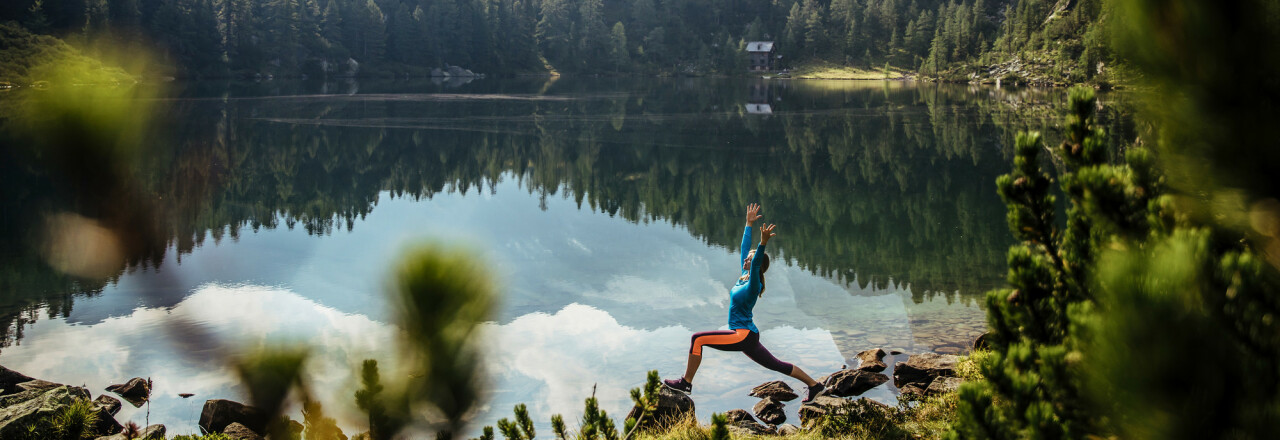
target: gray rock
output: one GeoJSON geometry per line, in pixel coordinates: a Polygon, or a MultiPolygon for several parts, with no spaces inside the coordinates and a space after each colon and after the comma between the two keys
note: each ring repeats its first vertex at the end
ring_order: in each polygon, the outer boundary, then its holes
{"type": "Polygon", "coordinates": [[[21,390],[37,390],[41,391],[56,388],[63,385],[38,379],[33,379],[33,380],[18,384],[17,387],[21,390]]]}
{"type": "Polygon", "coordinates": [[[871,389],[881,385],[889,381],[889,377],[881,373],[876,373],[858,370],[841,370],[829,376],[824,384],[829,388],[832,395],[839,396],[857,396],[871,389]]]}
{"type": "Polygon", "coordinates": [[[21,374],[17,372],[4,367],[0,365],[0,395],[7,395],[17,393],[24,390],[17,386],[22,383],[29,382],[35,379],[21,374]]]}
{"type": "Polygon", "coordinates": [[[900,393],[904,395],[925,395],[925,388],[921,385],[917,383],[913,383],[911,384],[907,384],[899,388],[900,393]]]}
{"type": "Polygon", "coordinates": [[[122,406],[121,402],[117,399],[107,395],[100,395],[94,402],[96,408],[103,410],[108,414],[112,416],[116,415],[120,410],[122,406]]]}
{"type": "Polygon", "coordinates": [[[796,399],[798,396],[790,386],[782,381],[771,381],[754,387],[749,395],[753,397],[766,398],[771,398],[780,402],[787,402],[796,399]]]}
{"type": "Polygon", "coordinates": [[[270,419],[269,414],[260,409],[233,401],[222,399],[213,399],[206,401],[201,414],[198,425],[205,433],[221,432],[232,423],[239,423],[256,432],[264,432],[270,419]]]}
{"type": "Polygon", "coordinates": [[[0,401],[0,438],[17,438],[25,432],[29,425],[44,417],[52,416],[64,408],[78,401],[89,401],[89,395],[86,389],[64,385],[52,389],[42,390],[28,390],[5,396],[0,401]]]}
{"type": "Polygon", "coordinates": [[[117,384],[108,386],[106,390],[116,393],[136,407],[139,407],[149,399],[151,388],[151,384],[149,380],[138,377],[136,377],[123,384],[117,384]]]}
{"type": "Polygon", "coordinates": [[[963,382],[959,377],[939,376],[933,380],[925,390],[925,394],[934,396],[954,392],[963,382]]]}
{"type": "Polygon", "coordinates": [[[729,423],[732,424],[742,422],[755,422],[754,418],[746,410],[740,409],[735,409],[726,412],[724,415],[729,423]]]}
{"type": "Polygon", "coordinates": [[[726,412],[724,415],[727,421],[727,427],[731,433],[734,433],[740,436],[749,435],[766,435],[774,433],[773,429],[757,422],[747,411],[740,409],[736,409],[726,412]]]}
{"type": "Polygon", "coordinates": [[[766,426],[755,423],[750,424],[730,425],[727,426],[727,430],[732,434],[740,437],[749,436],[774,435],[776,431],[766,426]]]}
{"type": "Polygon", "coordinates": [[[786,419],[786,415],[782,403],[771,398],[765,398],[753,406],[753,411],[756,417],[765,423],[772,425],[777,425],[783,423],[786,419]]]}
{"type": "Polygon", "coordinates": [[[855,357],[862,362],[857,369],[859,370],[873,372],[880,372],[887,369],[887,365],[881,359],[885,357],[887,353],[881,348],[877,348],[859,352],[855,357]]]}
{"type": "Polygon", "coordinates": [[[166,435],[166,427],[162,424],[155,424],[149,426],[142,430],[137,439],[144,440],[164,440],[166,435]]]}
{"type": "Polygon", "coordinates": [[[799,433],[800,428],[795,425],[791,424],[782,424],[777,427],[777,434],[782,436],[786,436],[793,435],[799,433]]]}
{"type": "MultiPolygon", "coordinates": [[[[695,417],[695,403],[687,394],[662,386],[660,390],[657,409],[653,413],[653,417],[647,418],[642,422],[638,422],[637,429],[648,429],[680,421],[687,417],[695,417]]],[[[640,408],[633,407],[626,418],[640,418],[640,408]]]]}
{"type": "Polygon", "coordinates": [[[115,434],[124,430],[124,428],[105,408],[101,408],[96,406],[98,419],[94,429],[95,433],[100,435],[109,434],[115,434]]]}
{"type": "Polygon", "coordinates": [[[887,405],[870,399],[864,398],[852,401],[846,399],[826,396],[819,396],[808,404],[803,405],[800,409],[799,414],[802,426],[807,429],[812,428],[821,422],[824,417],[846,417],[857,424],[872,419],[884,419],[891,415],[893,409],[887,405]]]}
{"type": "Polygon", "coordinates": [[[846,399],[828,396],[817,396],[814,400],[801,406],[798,413],[801,425],[807,428],[811,427],[821,420],[823,417],[836,414],[844,408],[850,402],[846,399]]]}
{"type": "Polygon", "coordinates": [[[239,423],[232,423],[225,428],[222,432],[223,434],[232,439],[239,440],[263,440],[264,438],[256,432],[239,423]]]}
{"type": "Polygon", "coordinates": [[[906,362],[900,362],[895,366],[894,377],[894,384],[901,388],[907,384],[918,383],[922,387],[926,386],[937,376],[954,376],[956,366],[958,362],[958,356],[932,353],[926,353],[917,355],[911,355],[906,362]]]}
{"type": "Polygon", "coordinates": [[[770,427],[760,424],[744,410],[736,409],[725,413],[727,421],[727,428],[730,432],[739,436],[764,435],[771,435],[776,432],[770,427]]]}

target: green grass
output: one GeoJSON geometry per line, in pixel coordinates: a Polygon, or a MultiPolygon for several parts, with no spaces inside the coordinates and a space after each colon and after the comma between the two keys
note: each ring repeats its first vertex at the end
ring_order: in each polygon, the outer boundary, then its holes
{"type": "Polygon", "coordinates": [[[175,436],[170,440],[231,440],[231,438],[226,435],[222,433],[209,433],[211,434],[199,435],[181,435],[175,436]]]}
{"type": "Polygon", "coordinates": [[[27,426],[27,432],[18,434],[18,440],[73,440],[95,438],[94,428],[98,421],[97,413],[91,400],[78,400],[54,414],[42,418],[27,426]]]}
{"type": "MultiPolygon", "coordinates": [[[[792,78],[809,79],[832,79],[855,80],[881,80],[886,79],[886,71],[882,68],[865,69],[826,62],[814,62],[801,65],[790,72],[792,78]]],[[[888,78],[896,78],[902,76],[905,71],[891,67],[888,78]]]]}
{"type": "Polygon", "coordinates": [[[97,59],[87,56],[78,49],[55,37],[30,33],[24,27],[11,23],[0,23],[0,83],[6,83],[13,86],[29,86],[46,81],[56,82],[62,81],[80,84],[127,83],[134,83],[134,78],[119,68],[105,65],[97,59]],[[57,66],[55,71],[48,70],[48,66],[57,66]]]}

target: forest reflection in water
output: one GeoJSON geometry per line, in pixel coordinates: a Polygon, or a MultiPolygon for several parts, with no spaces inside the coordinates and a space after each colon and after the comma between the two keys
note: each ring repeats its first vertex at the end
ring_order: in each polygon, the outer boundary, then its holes
{"type": "MultiPolygon", "coordinates": [[[[79,202],[57,184],[57,173],[3,160],[5,186],[24,190],[4,192],[0,318],[5,346],[21,342],[27,327],[44,316],[93,326],[153,309],[174,309],[214,285],[280,285],[324,307],[381,321],[380,279],[398,244],[417,235],[465,237],[494,258],[507,288],[496,326],[528,325],[573,312],[629,332],[663,333],[655,351],[679,353],[681,333],[722,325],[725,256],[736,251],[746,203],[762,202],[767,221],[781,224],[774,257],[789,264],[771,272],[770,301],[780,301],[756,315],[764,327],[800,332],[796,339],[834,344],[786,354],[837,362],[873,345],[912,351],[962,350],[984,325],[978,297],[1002,282],[1005,248],[1011,242],[993,180],[1008,169],[1008,148],[1016,130],[1037,129],[1052,133],[1063,98],[1051,91],[901,83],[682,79],[633,80],[571,79],[484,80],[453,87],[428,83],[330,83],[194,84],[159,102],[165,116],[132,174],[156,208],[146,212],[164,239],[129,257],[130,267],[106,279],[77,279],[50,268],[31,239],[44,227],[42,209],[76,209],[79,202]],[[490,206],[492,200],[533,203],[532,211],[490,206]],[[651,245],[646,234],[659,234],[667,244],[651,245]],[[381,224],[370,224],[371,213],[386,211],[381,224]],[[432,209],[429,222],[413,213],[432,209]],[[404,223],[416,218],[433,228],[404,223]]],[[[1104,112],[1104,122],[1116,134],[1132,131],[1124,117],[1104,112]]],[[[15,360],[14,350],[4,349],[0,364],[15,360]]],[[[553,382],[535,372],[516,376],[553,382]]]]}

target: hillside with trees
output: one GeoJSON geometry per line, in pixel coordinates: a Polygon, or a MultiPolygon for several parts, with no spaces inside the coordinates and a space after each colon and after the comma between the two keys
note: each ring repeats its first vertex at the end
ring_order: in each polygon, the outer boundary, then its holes
{"type": "Polygon", "coordinates": [[[894,68],[948,80],[995,80],[1057,84],[1105,82],[1112,56],[1106,46],[1105,26],[1098,25],[1108,15],[1100,0],[661,0],[13,0],[0,5],[0,22],[16,21],[35,33],[55,35],[73,42],[141,43],[155,47],[176,76],[380,76],[429,74],[431,69],[453,65],[491,74],[536,73],[682,75],[737,74],[746,71],[745,42],[763,40],[777,41],[782,68],[818,64],[868,69],[894,68]]]}

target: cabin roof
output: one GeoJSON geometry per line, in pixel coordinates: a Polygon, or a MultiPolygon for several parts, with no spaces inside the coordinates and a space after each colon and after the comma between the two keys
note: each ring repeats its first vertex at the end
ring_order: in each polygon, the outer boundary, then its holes
{"type": "Polygon", "coordinates": [[[755,41],[747,43],[747,52],[770,52],[773,50],[774,42],[770,41],[755,41]]]}

